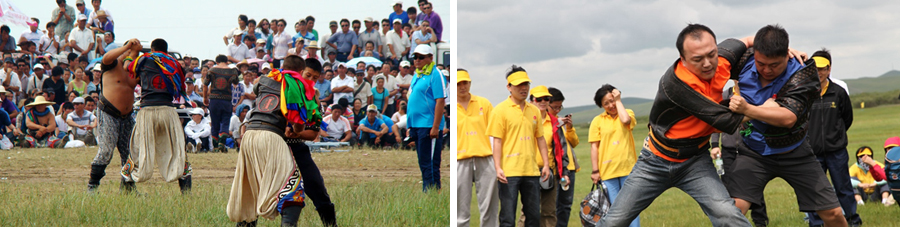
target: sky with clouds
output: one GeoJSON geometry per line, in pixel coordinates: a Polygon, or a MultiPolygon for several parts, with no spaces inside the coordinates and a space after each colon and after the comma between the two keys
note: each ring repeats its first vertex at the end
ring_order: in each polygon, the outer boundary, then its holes
{"type": "MultiPolygon", "coordinates": [[[[101,3],[101,7],[109,9],[114,19],[117,42],[123,42],[128,39],[135,38],[148,41],[157,38],[165,38],[169,43],[170,49],[201,58],[212,59],[218,54],[225,54],[227,49],[221,38],[229,31],[237,26],[238,14],[244,14],[257,22],[264,18],[282,18],[289,22],[286,31],[294,31],[293,24],[309,15],[313,15],[316,19],[315,28],[321,36],[330,33],[328,22],[332,20],[338,21],[343,18],[363,20],[367,16],[379,21],[393,12],[392,6],[397,0],[365,0],[292,1],[282,0],[164,0],[144,1],[106,0],[101,3]]],[[[44,29],[46,22],[50,20],[52,10],[57,8],[54,0],[12,0],[11,2],[30,17],[36,17],[41,20],[40,29],[44,29]]],[[[445,28],[442,39],[451,41],[456,38],[454,13],[455,3],[449,0],[431,0],[435,11],[440,15],[445,28]]],[[[11,34],[17,38],[27,27],[13,25],[11,34]]],[[[407,0],[402,2],[404,10],[417,2],[413,0],[407,0]]],[[[66,0],[68,5],[75,7],[76,0],[66,0]]],[[[85,0],[87,7],[92,10],[91,0],[85,0]]]]}
{"type": "Polygon", "coordinates": [[[878,76],[900,65],[900,12],[900,1],[875,1],[871,0],[849,1],[821,0],[779,1],[770,0],[752,1],[718,1],[710,0],[660,1],[638,0],[593,1],[587,0],[563,1],[494,1],[460,0],[458,4],[459,27],[458,66],[469,71],[473,81],[471,93],[488,98],[495,105],[507,97],[505,74],[513,63],[527,69],[533,84],[559,88],[565,93],[567,106],[593,105],[593,94],[602,85],[608,83],[620,88],[624,97],[654,98],[659,78],[679,56],[674,43],[679,31],[690,22],[708,25],[716,34],[719,42],[730,37],[740,38],[754,35],[758,29],[768,24],[779,24],[787,30],[791,39],[790,46],[810,54],[823,47],[831,50],[834,65],[831,76],[841,79],[878,76]]]}

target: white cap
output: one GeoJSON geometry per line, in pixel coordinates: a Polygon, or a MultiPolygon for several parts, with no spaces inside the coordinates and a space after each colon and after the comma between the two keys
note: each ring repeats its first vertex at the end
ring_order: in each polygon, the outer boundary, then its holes
{"type": "Polygon", "coordinates": [[[77,97],[71,102],[74,103],[84,103],[85,101],[85,99],[81,97],[77,97]]]}
{"type": "Polygon", "coordinates": [[[190,111],[190,115],[203,115],[204,113],[204,111],[200,108],[195,108],[190,111]]]}
{"type": "Polygon", "coordinates": [[[402,25],[402,20],[400,19],[395,19],[391,22],[394,23],[401,23],[402,25]]]}
{"type": "Polygon", "coordinates": [[[364,21],[373,22],[374,21],[372,17],[366,17],[365,16],[364,21]]]}
{"type": "Polygon", "coordinates": [[[236,30],[233,32],[233,36],[243,35],[243,31],[239,30],[236,30]]]}
{"type": "Polygon", "coordinates": [[[271,67],[269,63],[267,62],[265,63],[263,63],[260,69],[271,69],[271,67]]]}
{"type": "Polygon", "coordinates": [[[101,66],[102,65],[98,62],[99,63],[96,63],[92,70],[93,71],[102,71],[101,66]]]}
{"type": "Polygon", "coordinates": [[[374,111],[378,112],[378,109],[376,105],[372,104],[370,104],[369,106],[368,104],[367,111],[374,111]]]}
{"type": "Polygon", "coordinates": [[[43,66],[40,64],[35,64],[34,68],[32,69],[43,69],[43,66]]]}
{"type": "Polygon", "coordinates": [[[236,64],[229,64],[228,67],[234,69],[236,69],[237,68],[236,64]]]}
{"type": "Polygon", "coordinates": [[[446,76],[449,75],[449,71],[445,69],[443,70],[441,70],[442,75],[446,76]]]}
{"type": "Polygon", "coordinates": [[[336,67],[340,67],[342,66],[346,68],[347,68],[347,65],[343,62],[338,62],[334,65],[336,65],[336,67]]]}
{"type": "Polygon", "coordinates": [[[394,1],[396,2],[391,5],[391,6],[398,5],[398,4],[401,5],[403,4],[403,2],[398,0],[399,1],[394,1]]]}
{"type": "Polygon", "coordinates": [[[87,16],[86,16],[83,14],[78,14],[77,18],[76,16],[77,20],[77,21],[86,20],[87,20],[87,16]]]}
{"type": "Polygon", "coordinates": [[[414,50],[414,53],[417,54],[427,55],[431,55],[433,54],[431,48],[431,46],[426,44],[421,44],[417,46],[416,46],[414,50]]]}
{"type": "Polygon", "coordinates": [[[402,61],[401,61],[399,65],[401,67],[406,67],[411,66],[410,62],[406,60],[402,61]]]}

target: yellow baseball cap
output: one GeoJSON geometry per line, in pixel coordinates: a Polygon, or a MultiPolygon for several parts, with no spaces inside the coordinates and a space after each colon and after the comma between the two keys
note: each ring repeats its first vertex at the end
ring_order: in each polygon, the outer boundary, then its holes
{"type": "Polygon", "coordinates": [[[516,86],[522,83],[527,82],[531,82],[531,81],[528,77],[527,73],[523,71],[520,71],[513,73],[509,76],[507,78],[508,83],[514,86],[516,86]]]}
{"type": "Polygon", "coordinates": [[[551,96],[551,94],[549,92],[547,87],[543,85],[542,85],[532,88],[530,92],[533,97],[540,97],[551,96]]]}
{"type": "Polygon", "coordinates": [[[827,59],[827,58],[819,56],[816,56],[812,58],[815,60],[817,69],[818,68],[824,68],[829,66],[830,64],[830,60],[827,59]]]}
{"type": "Polygon", "coordinates": [[[457,72],[457,83],[465,81],[471,81],[470,77],[467,71],[463,71],[459,70],[457,72]]]}
{"type": "Polygon", "coordinates": [[[865,155],[873,156],[873,152],[872,152],[871,148],[867,147],[861,147],[857,152],[856,156],[859,157],[865,155]]]}

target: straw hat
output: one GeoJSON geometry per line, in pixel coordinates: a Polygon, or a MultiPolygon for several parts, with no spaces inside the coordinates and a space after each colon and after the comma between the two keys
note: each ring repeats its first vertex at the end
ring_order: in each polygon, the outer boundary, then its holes
{"type": "Polygon", "coordinates": [[[31,107],[33,106],[44,105],[51,105],[56,104],[55,102],[51,102],[46,100],[43,96],[38,96],[33,100],[35,101],[25,106],[31,107]]]}

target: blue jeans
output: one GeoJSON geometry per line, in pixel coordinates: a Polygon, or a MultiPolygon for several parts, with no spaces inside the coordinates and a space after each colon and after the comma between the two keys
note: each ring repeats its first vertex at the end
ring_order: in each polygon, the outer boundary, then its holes
{"type": "MultiPolygon", "coordinates": [[[[608,180],[604,180],[603,183],[606,185],[611,203],[614,203],[619,193],[623,187],[625,182],[628,178],[628,176],[622,176],[624,177],[613,178],[608,180]]],[[[631,227],[640,227],[640,219],[637,215],[631,222],[628,226],[631,227]]]]}
{"type": "MultiPolygon", "coordinates": [[[[695,199],[699,204],[701,208],[708,216],[713,226],[751,226],[751,224],[735,205],[733,200],[719,178],[708,154],[700,154],[681,163],[671,162],[661,157],[654,155],[645,144],[640,156],[608,212],[601,220],[598,226],[627,226],[663,192],[672,187],[677,187],[695,199]]],[[[678,220],[669,220],[674,222],[678,220]]]]}
{"type": "Polygon", "coordinates": [[[414,134],[416,139],[416,150],[418,155],[419,165],[423,178],[423,191],[426,191],[430,188],[439,189],[441,188],[440,167],[442,143],[442,138],[431,138],[429,135],[431,128],[411,128],[409,131],[410,134],[414,134]]]}
{"type": "MultiPolygon", "coordinates": [[[[837,197],[841,205],[844,214],[849,224],[858,223],[863,222],[857,212],[857,205],[854,194],[854,190],[851,183],[849,173],[849,168],[847,164],[849,159],[848,152],[846,148],[834,152],[817,155],[817,159],[821,165],[823,170],[829,173],[837,197]]],[[[824,221],[814,212],[809,212],[810,219],[809,222],[810,225],[823,225],[824,221]]]]}
{"type": "Polygon", "coordinates": [[[537,227],[540,219],[540,192],[539,177],[507,177],[508,184],[498,182],[499,188],[500,207],[499,220],[500,226],[505,227],[514,227],[516,224],[516,210],[519,193],[522,197],[522,208],[525,218],[525,226],[532,227],[537,227]]]}
{"type": "Polygon", "coordinates": [[[347,57],[349,56],[349,52],[337,52],[336,60],[340,62],[347,62],[347,57]]]}
{"type": "Polygon", "coordinates": [[[214,139],[218,139],[219,135],[222,133],[229,133],[228,129],[229,127],[232,108],[231,100],[217,99],[210,99],[209,107],[211,122],[211,135],[214,139]]]}

